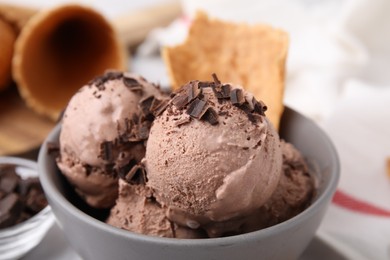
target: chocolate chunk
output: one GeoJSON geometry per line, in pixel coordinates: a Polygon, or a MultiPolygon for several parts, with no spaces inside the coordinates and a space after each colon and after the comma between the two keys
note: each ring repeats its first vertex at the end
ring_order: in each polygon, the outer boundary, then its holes
{"type": "Polygon", "coordinates": [[[208,122],[212,125],[217,125],[219,123],[218,120],[218,115],[216,111],[213,108],[209,107],[204,114],[201,119],[202,119],[208,122]]]}
{"type": "Polygon", "coordinates": [[[19,197],[16,193],[10,193],[0,201],[0,228],[3,228],[8,227],[13,225],[17,222],[18,218],[21,213],[23,209],[23,205],[19,197]]]}
{"type": "Polygon", "coordinates": [[[190,104],[186,112],[188,114],[192,117],[198,118],[198,119],[202,117],[202,116],[205,112],[206,102],[197,98],[190,103],[190,104]]]}
{"type": "Polygon", "coordinates": [[[230,93],[230,98],[233,105],[240,105],[244,103],[245,101],[244,95],[242,90],[237,88],[238,89],[233,89],[230,93]]]}
{"type": "Polygon", "coordinates": [[[22,196],[27,196],[30,189],[33,188],[40,189],[41,185],[40,187],[39,179],[37,178],[30,178],[26,179],[21,179],[19,185],[17,192],[22,196]]]}
{"type": "Polygon", "coordinates": [[[15,173],[15,167],[10,165],[5,165],[1,167],[0,172],[1,170],[0,183],[0,190],[6,194],[13,192],[17,186],[20,180],[20,177],[16,174],[15,173]]]}
{"type": "Polygon", "coordinates": [[[27,196],[26,203],[26,210],[27,210],[33,214],[35,214],[39,212],[42,209],[47,206],[48,203],[40,186],[38,187],[31,187],[27,196]]]}
{"type": "Polygon", "coordinates": [[[48,204],[44,194],[38,178],[32,178],[22,179],[16,172],[16,166],[12,165],[5,165],[0,167],[0,228],[8,227],[22,222],[31,217],[41,210],[48,204]]]}

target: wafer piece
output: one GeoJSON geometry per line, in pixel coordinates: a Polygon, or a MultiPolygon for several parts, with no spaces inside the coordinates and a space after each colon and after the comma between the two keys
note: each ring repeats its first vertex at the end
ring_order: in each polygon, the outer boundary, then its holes
{"type": "Polygon", "coordinates": [[[288,47],[288,36],[286,32],[264,25],[257,25],[237,24],[216,20],[209,19],[206,14],[199,12],[191,26],[187,40],[182,45],[163,48],[163,56],[165,60],[173,89],[177,88],[191,80],[210,80],[211,74],[216,73],[222,82],[230,82],[236,84],[240,84],[255,95],[257,99],[264,101],[268,108],[267,116],[277,129],[283,109],[284,80],[285,70],[285,64],[288,47]]]}

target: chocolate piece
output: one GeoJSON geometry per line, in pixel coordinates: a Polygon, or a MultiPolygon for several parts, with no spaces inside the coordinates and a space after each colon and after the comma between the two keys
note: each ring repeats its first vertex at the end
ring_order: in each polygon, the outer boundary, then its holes
{"type": "Polygon", "coordinates": [[[230,98],[233,105],[240,105],[244,103],[245,101],[244,95],[242,90],[237,88],[238,89],[233,89],[230,93],[230,98]]]}
{"type": "Polygon", "coordinates": [[[153,97],[155,96],[150,96],[140,101],[140,105],[141,111],[142,112],[144,116],[149,116],[147,115],[151,114],[151,107],[155,98],[153,97]]]}
{"type": "Polygon", "coordinates": [[[186,112],[188,114],[192,117],[198,118],[198,119],[202,117],[202,116],[205,112],[206,102],[197,98],[190,103],[190,104],[186,112]]]}
{"type": "Polygon", "coordinates": [[[123,75],[123,73],[118,71],[109,70],[103,75],[96,77],[87,84],[90,85],[95,85],[98,90],[101,91],[105,90],[105,86],[104,85],[107,81],[121,78],[123,75]]]}
{"type": "Polygon", "coordinates": [[[124,85],[133,91],[142,91],[143,89],[142,85],[135,79],[130,77],[125,76],[124,75],[123,80],[124,85]]]}
{"type": "Polygon", "coordinates": [[[220,85],[221,83],[221,82],[218,78],[215,72],[214,74],[213,72],[212,76],[214,81],[216,85],[220,85]]]}
{"type": "Polygon", "coordinates": [[[212,84],[210,83],[212,82],[198,82],[198,87],[200,88],[202,88],[213,87],[211,88],[216,87],[212,84]]]}
{"type": "Polygon", "coordinates": [[[15,167],[10,165],[5,165],[1,167],[0,171],[2,172],[0,182],[0,190],[6,194],[13,192],[17,186],[20,180],[20,177],[16,174],[15,173],[15,167]]]}
{"type": "Polygon", "coordinates": [[[42,209],[47,206],[47,201],[41,188],[39,187],[31,187],[27,196],[26,203],[26,210],[29,210],[32,214],[36,214],[37,213],[42,209]]]}
{"type": "Polygon", "coordinates": [[[155,98],[153,101],[153,102],[150,109],[152,113],[155,117],[158,116],[164,112],[167,107],[169,103],[168,100],[165,99],[161,100],[155,98]]]}
{"type": "Polygon", "coordinates": [[[226,85],[222,85],[220,93],[221,93],[221,98],[226,99],[230,98],[231,86],[228,84],[224,84],[226,85]]]}
{"type": "Polygon", "coordinates": [[[178,93],[172,100],[172,103],[176,108],[181,109],[185,107],[189,102],[188,101],[188,96],[186,94],[182,93],[178,93]]]}
{"type": "Polygon", "coordinates": [[[188,102],[190,102],[194,100],[194,99],[199,97],[200,96],[202,92],[202,88],[199,88],[197,82],[195,82],[189,86],[187,90],[188,100],[188,102]]]}
{"type": "Polygon", "coordinates": [[[143,165],[141,164],[136,164],[128,173],[125,177],[124,180],[129,183],[132,184],[145,184],[147,180],[145,169],[143,165]]]}
{"type": "Polygon", "coordinates": [[[201,118],[202,119],[208,122],[212,125],[215,125],[219,123],[218,120],[218,115],[216,111],[213,108],[209,107],[201,118]]]}
{"type": "Polygon", "coordinates": [[[254,109],[253,109],[255,113],[257,113],[264,116],[265,115],[264,113],[267,109],[267,108],[264,104],[264,103],[257,101],[253,96],[252,102],[254,109]]]}
{"type": "Polygon", "coordinates": [[[24,221],[34,215],[41,210],[48,204],[39,182],[38,178],[34,178],[22,179],[16,172],[16,166],[12,165],[4,165],[0,167],[0,228],[6,228],[24,221]]]}
{"type": "Polygon", "coordinates": [[[144,140],[148,138],[149,136],[149,134],[150,126],[145,124],[143,125],[139,128],[138,136],[140,140],[144,140]]]}
{"type": "Polygon", "coordinates": [[[100,158],[104,160],[109,162],[113,160],[113,143],[109,141],[106,141],[102,143],[100,147],[101,151],[100,152],[100,158]]]}
{"type": "Polygon", "coordinates": [[[123,75],[123,73],[119,71],[113,70],[107,70],[104,75],[105,82],[109,80],[113,80],[121,78],[123,75]]]}
{"type": "Polygon", "coordinates": [[[175,122],[175,126],[180,126],[184,124],[189,123],[191,121],[191,117],[185,117],[175,122]]]}
{"type": "Polygon", "coordinates": [[[8,227],[14,225],[17,221],[18,218],[22,211],[23,207],[22,203],[19,197],[16,193],[10,193],[0,201],[0,228],[3,228],[8,227]]]}

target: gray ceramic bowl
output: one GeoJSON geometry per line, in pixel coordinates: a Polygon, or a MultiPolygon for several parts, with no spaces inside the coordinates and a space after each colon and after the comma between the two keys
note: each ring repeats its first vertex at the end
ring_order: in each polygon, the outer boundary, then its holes
{"type": "Polygon", "coordinates": [[[294,144],[310,162],[314,162],[319,181],[318,193],[311,206],[294,218],[274,226],[258,231],[229,237],[209,239],[172,239],[155,237],[137,234],[110,226],[95,218],[104,218],[105,213],[92,210],[82,203],[72,191],[57,169],[54,158],[47,151],[47,142],[57,142],[60,130],[59,125],[52,131],[41,148],[38,161],[41,181],[52,209],[72,247],[85,259],[168,259],[173,260],[184,259],[188,260],[193,259],[297,259],[313,237],[335,192],[339,177],[339,166],[338,157],[333,145],[323,131],[311,121],[293,110],[286,108],[282,119],[281,132],[281,137],[294,144]]]}

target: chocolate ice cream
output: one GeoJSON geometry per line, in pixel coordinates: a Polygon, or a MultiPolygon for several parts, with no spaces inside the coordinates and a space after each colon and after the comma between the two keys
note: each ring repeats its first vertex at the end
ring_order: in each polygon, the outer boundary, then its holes
{"type": "Polygon", "coordinates": [[[309,205],[314,192],[314,184],[305,162],[300,154],[292,145],[280,140],[278,134],[265,116],[266,107],[239,86],[223,84],[215,77],[214,82],[206,82],[192,81],[173,94],[166,108],[153,122],[146,148],[145,160],[128,174],[126,180],[120,180],[120,195],[107,223],[133,232],[168,237],[179,237],[177,230],[187,231],[181,238],[210,237],[217,237],[244,233],[267,227],[279,223],[296,215],[309,205]]]}
{"type": "Polygon", "coordinates": [[[154,121],[147,144],[145,159],[145,163],[148,180],[147,185],[152,188],[157,201],[164,207],[168,208],[168,216],[172,221],[191,228],[202,226],[208,226],[214,222],[225,222],[229,220],[235,220],[249,214],[264,204],[270,197],[278,184],[282,170],[282,154],[278,135],[264,114],[264,106],[251,95],[238,86],[216,82],[203,82],[193,81],[185,86],[176,95],[163,114],[154,121]],[[212,121],[208,119],[209,115],[213,117],[212,121]]]}
{"type": "Polygon", "coordinates": [[[147,139],[151,122],[152,116],[144,113],[144,107],[150,106],[160,100],[164,99],[162,92],[154,85],[137,75],[119,72],[108,72],[104,75],[96,78],[77,92],[70,101],[65,111],[62,121],[62,127],[60,137],[60,156],[57,161],[60,169],[74,187],[76,191],[91,206],[99,208],[107,208],[113,206],[118,193],[118,175],[124,174],[144,157],[145,151],[144,141],[147,139]]]}
{"type": "Polygon", "coordinates": [[[137,75],[117,72],[110,72],[84,86],[71,100],[64,114],[60,139],[60,155],[57,160],[60,169],[84,200],[92,206],[98,208],[111,208],[107,223],[119,228],[147,235],[176,238],[198,238],[227,236],[249,232],[271,226],[291,218],[305,209],[310,203],[315,190],[313,179],[301,154],[290,144],[280,140],[278,133],[265,115],[267,107],[238,85],[221,83],[215,75],[212,82],[192,81],[171,95],[169,100],[156,87],[137,75]]]}

